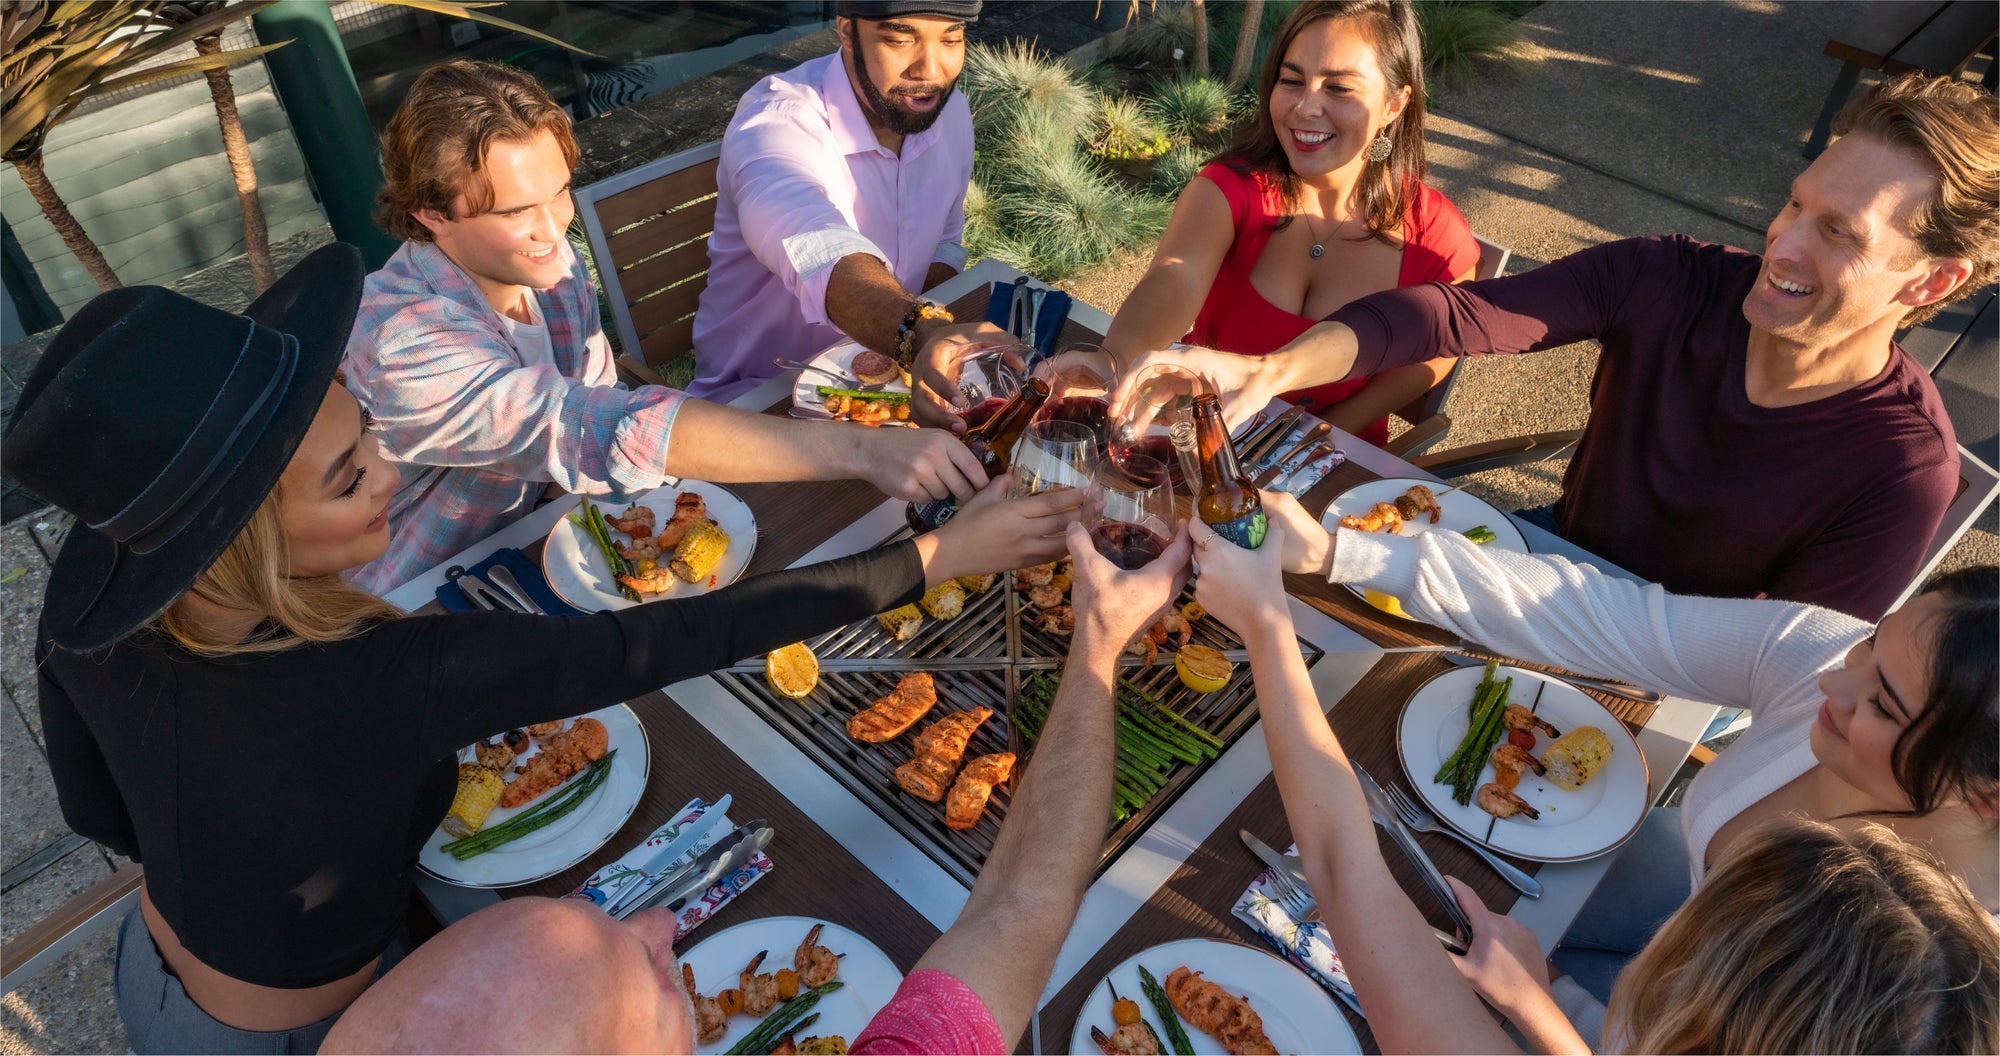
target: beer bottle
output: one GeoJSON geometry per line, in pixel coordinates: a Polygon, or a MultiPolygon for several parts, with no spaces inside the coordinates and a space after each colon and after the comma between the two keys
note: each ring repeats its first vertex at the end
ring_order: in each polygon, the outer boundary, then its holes
{"type": "Polygon", "coordinates": [[[1193,405],[1194,437],[1200,468],[1200,481],[1196,507],[1197,515],[1218,534],[1241,547],[1252,549],[1260,547],[1265,538],[1267,525],[1259,494],[1242,472],[1220,409],[1219,398],[1211,392],[1195,395],[1193,405]]]}
{"type": "MultiPolygon", "coordinates": [[[[1014,449],[1031,421],[1051,394],[1048,382],[1031,376],[1007,402],[978,426],[968,431],[963,441],[981,463],[989,479],[997,479],[1007,474],[1014,449]]],[[[906,522],[913,532],[921,534],[939,527],[958,511],[959,503],[954,495],[942,499],[910,504],[906,509],[906,522]]]]}

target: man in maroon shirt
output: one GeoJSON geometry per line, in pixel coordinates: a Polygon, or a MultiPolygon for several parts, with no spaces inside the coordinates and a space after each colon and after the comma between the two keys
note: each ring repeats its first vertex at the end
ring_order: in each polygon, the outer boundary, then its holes
{"type": "Polygon", "coordinates": [[[1246,417],[1278,393],[1435,357],[1530,352],[1587,339],[1602,341],[1589,422],[1567,472],[1554,519],[1562,536],[1625,568],[1683,593],[1799,600],[1878,620],[1912,579],[1958,485],[1956,436],[1928,374],[1894,343],[1894,333],[1991,281],[2000,269],[2000,112],[1992,95],[1949,79],[1910,75],[1877,85],[1842,116],[1843,136],[1794,181],[1789,201],[1771,223],[1764,256],[1680,237],[1635,239],[1594,247],[1519,276],[1453,286],[1432,283],[1357,299],[1274,355],[1252,359],[1208,350],[1158,354],[1194,362],[1231,394],[1232,418],[1246,417]]]}

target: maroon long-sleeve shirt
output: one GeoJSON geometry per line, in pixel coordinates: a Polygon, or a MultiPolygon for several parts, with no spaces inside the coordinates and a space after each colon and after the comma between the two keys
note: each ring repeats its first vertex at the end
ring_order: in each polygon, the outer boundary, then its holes
{"type": "Polygon", "coordinates": [[[1593,247],[1521,275],[1459,285],[1433,284],[1394,290],[1357,300],[1329,317],[1354,329],[1361,349],[1352,374],[1369,374],[1436,356],[1526,353],[1594,337],[1604,346],[1592,384],[1590,420],[1567,471],[1555,516],[1565,538],[1676,592],[1735,597],[1767,596],[1813,603],[1875,622],[1915,574],[1959,482],[1956,438],[1930,377],[1897,346],[1881,375],[1845,391],[1799,406],[1768,408],[1751,404],[1744,383],[1750,325],[1740,307],[1757,280],[1761,257],[1733,248],[1677,237],[1628,239],[1593,247]]]}

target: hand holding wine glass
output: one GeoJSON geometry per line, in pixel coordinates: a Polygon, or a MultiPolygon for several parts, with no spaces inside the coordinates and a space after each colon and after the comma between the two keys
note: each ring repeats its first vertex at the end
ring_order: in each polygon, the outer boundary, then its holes
{"type": "Polygon", "coordinates": [[[1109,399],[1118,382],[1116,359],[1097,345],[1074,342],[1035,364],[1031,373],[1049,384],[1050,396],[1037,418],[1074,421],[1093,431],[1099,458],[1104,454],[1109,420],[1109,399]]]}
{"type": "Polygon", "coordinates": [[[1107,460],[1099,465],[1086,506],[1092,541],[1100,554],[1125,570],[1140,568],[1160,556],[1174,532],[1175,516],[1172,484],[1166,464],[1150,456],[1133,454],[1120,463],[1107,460]]]}
{"type": "Polygon", "coordinates": [[[1080,488],[1090,485],[1097,467],[1094,438],[1088,429],[1075,421],[1045,420],[1032,423],[1024,435],[1013,459],[1013,486],[1011,494],[1018,497],[1038,494],[1060,488],[1080,488]]]}

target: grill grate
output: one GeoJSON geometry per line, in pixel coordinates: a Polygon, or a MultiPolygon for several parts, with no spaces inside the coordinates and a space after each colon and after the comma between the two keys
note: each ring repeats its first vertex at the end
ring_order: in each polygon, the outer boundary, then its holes
{"type": "MultiPolygon", "coordinates": [[[[952,830],[945,827],[943,805],[925,802],[900,790],[892,771],[911,757],[913,734],[947,714],[983,706],[995,712],[973,735],[964,759],[1003,750],[1019,753],[1018,775],[1028,763],[1026,750],[1007,713],[1022,671],[1058,669],[1068,650],[1068,637],[1038,631],[1022,620],[1015,644],[1008,639],[1016,614],[1036,611],[1017,596],[1010,575],[982,594],[970,595],[960,616],[950,621],[929,620],[911,641],[895,642],[872,617],[807,642],[821,660],[882,661],[881,670],[823,669],[818,686],[805,700],[786,699],[772,691],[761,674],[746,669],[720,672],[712,676],[897,830],[967,886],[972,885],[1006,815],[1012,782],[995,790],[991,804],[974,829],[952,830]],[[930,670],[937,688],[938,704],[907,733],[881,745],[856,742],[846,734],[846,721],[892,690],[903,673],[930,670]]],[[[1149,667],[1139,657],[1126,656],[1120,675],[1230,746],[1255,717],[1255,699],[1247,663],[1240,662],[1229,685],[1211,694],[1195,694],[1180,682],[1171,662],[1176,642],[1171,640],[1149,667]]],[[[1178,768],[1163,789],[1143,808],[1110,828],[1099,862],[1100,872],[1205,771],[1208,761],[1178,768]]],[[[1205,618],[1193,626],[1192,640],[1241,656],[1242,642],[1217,621],[1205,618]]],[[[1301,640],[1308,667],[1319,659],[1321,650],[1301,640]]]]}

